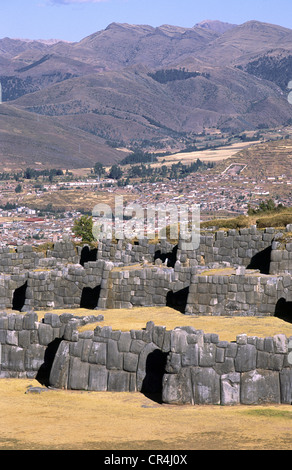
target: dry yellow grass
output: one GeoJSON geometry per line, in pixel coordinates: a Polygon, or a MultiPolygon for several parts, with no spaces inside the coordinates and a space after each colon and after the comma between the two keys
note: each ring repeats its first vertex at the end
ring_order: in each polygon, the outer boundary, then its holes
{"type": "Polygon", "coordinates": [[[50,391],[38,395],[25,393],[28,386],[40,386],[36,381],[11,379],[2,379],[0,383],[0,449],[49,450],[168,450],[256,450],[292,449],[292,407],[287,405],[258,407],[239,406],[235,407],[203,406],[186,406],[160,405],[139,393],[84,392],[50,391]]]}
{"type": "MultiPolygon", "coordinates": [[[[188,450],[261,450],[292,449],[292,408],[287,405],[249,407],[245,406],[230,407],[210,406],[179,406],[159,404],[139,393],[85,392],[59,391],[53,390],[40,394],[25,394],[28,386],[41,386],[36,380],[16,379],[1,379],[0,384],[0,449],[49,450],[188,450]]],[[[77,315],[86,315],[94,313],[103,313],[106,320],[98,325],[109,325],[116,329],[126,330],[144,328],[149,319],[170,329],[179,326],[191,325],[206,332],[218,333],[221,340],[234,340],[237,334],[243,333],[259,336],[271,336],[281,332],[291,337],[291,325],[273,317],[262,318],[224,317],[200,317],[186,316],[168,307],[150,307],[96,312],[84,309],[66,310],[77,315]]],[[[45,312],[38,312],[40,321],[45,312]]],[[[55,310],[52,312],[60,314],[65,310],[55,310]]],[[[84,328],[95,328],[94,324],[84,328]]]]}
{"type": "MultiPolygon", "coordinates": [[[[48,204],[52,204],[54,209],[65,210],[78,210],[82,209],[90,211],[98,204],[104,203],[110,205],[110,207],[114,207],[116,193],[105,192],[80,189],[72,189],[64,191],[62,190],[57,190],[50,193],[46,193],[38,198],[36,199],[35,195],[27,195],[23,197],[23,204],[39,209],[44,209],[48,204]]],[[[119,193],[123,195],[125,202],[133,201],[134,197],[135,196],[121,192],[119,193]]]]}
{"type": "MultiPolygon", "coordinates": [[[[292,336],[292,325],[276,317],[231,317],[209,316],[192,316],[184,315],[177,311],[169,307],[138,307],[131,309],[113,309],[98,311],[79,309],[54,310],[53,313],[60,314],[66,312],[76,315],[91,315],[100,313],[104,315],[104,321],[97,324],[90,324],[81,328],[81,331],[94,329],[96,325],[105,326],[112,326],[113,330],[117,330],[128,331],[132,329],[140,329],[145,328],[147,322],[152,321],[158,326],[164,326],[169,330],[177,327],[189,325],[202,330],[206,333],[218,333],[220,340],[235,341],[238,334],[245,334],[252,336],[264,337],[279,334],[284,334],[288,337],[292,336]]],[[[38,312],[40,320],[45,312],[38,312]]]]}
{"type": "Polygon", "coordinates": [[[158,167],[162,164],[168,166],[180,162],[184,164],[189,164],[198,159],[205,162],[217,162],[225,160],[232,157],[238,152],[256,143],[254,142],[250,142],[242,143],[243,142],[221,147],[216,149],[212,149],[199,151],[187,152],[182,152],[158,158],[159,162],[151,164],[152,167],[158,167]]]}

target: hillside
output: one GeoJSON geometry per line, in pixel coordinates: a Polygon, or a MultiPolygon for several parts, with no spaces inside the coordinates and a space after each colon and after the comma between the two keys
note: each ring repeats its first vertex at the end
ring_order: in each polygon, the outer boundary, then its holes
{"type": "Polygon", "coordinates": [[[230,69],[227,77],[225,69],[217,67],[210,71],[203,67],[196,77],[160,83],[143,69],[113,71],[73,78],[53,85],[43,90],[26,95],[14,101],[13,105],[31,112],[52,116],[57,116],[60,121],[77,127],[111,141],[123,141],[127,146],[133,141],[151,140],[158,141],[164,139],[178,143],[188,135],[201,133],[205,127],[215,127],[225,132],[256,129],[259,125],[271,127],[287,123],[292,116],[292,109],[287,100],[275,85],[258,79],[237,69],[230,69]]]}
{"type": "Polygon", "coordinates": [[[250,178],[259,179],[263,177],[268,178],[281,178],[284,182],[291,181],[292,177],[292,139],[285,139],[277,141],[260,143],[244,149],[240,151],[232,157],[216,165],[215,171],[220,173],[226,170],[231,165],[237,163],[246,166],[241,174],[250,178]]]}
{"type": "Polygon", "coordinates": [[[117,151],[107,146],[102,139],[84,132],[78,129],[67,126],[57,122],[51,118],[46,116],[39,116],[35,114],[26,112],[13,107],[2,104],[0,107],[0,151],[1,171],[13,170],[29,167],[40,168],[45,167],[67,169],[88,167],[89,168],[93,167],[95,162],[100,161],[104,163],[113,163],[123,158],[125,154],[117,151]]]}
{"type": "MultiPolygon", "coordinates": [[[[24,111],[28,122],[38,114],[50,117],[52,125],[64,129],[61,151],[51,158],[60,162],[60,155],[66,155],[65,162],[69,162],[72,153],[72,166],[80,166],[80,157],[72,152],[72,143],[79,139],[72,135],[71,128],[80,129],[80,140],[87,138],[98,146],[93,153],[88,149],[89,160],[96,158],[108,163],[119,158],[119,154],[111,147],[136,145],[144,149],[178,150],[194,146],[197,136],[207,129],[216,128],[228,135],[245,131],[289,125],[292,121],[292,109],[287,100],[288,91],[286,87],[291,78],[292,30],[280,26],[251,21],[238,26],[218,21],[205,20],[191,28],[168,25],[158,27],[113,23],[103,30],[98,31],[76,43],[33,41],[5,38],[0,40],[0,59],[3,99],[6,105],[24,111]]],[[[8,139],[1,145],[5,149],[6,161],[11,160],[20,152],[19,159],[32,161],[30,144],[27,151],[13,139],[8,139]]],[[[42,144],[38,148],[39,159],[45,162],[49,153],[42,144]]],[[[52,126],[52,135],[44,137],[49,147],[54,148],[55,140],[52,126]]],[[[21,130],[24,120],[16,122],[19,116],[14,114],[14,127],[21,130]]]]}
{"type": "Polygon", "coordinates": [[[254,55],[262,54],[280,48],[291,51],[292,45],[292,30],[279,26],[257,21],[248,21],[248,22],[228,30],[213,41],[209,43],[202,53],[199,57],[210,63],[217,64],[233,65],[244,60],[248,59],[254,55]]]}

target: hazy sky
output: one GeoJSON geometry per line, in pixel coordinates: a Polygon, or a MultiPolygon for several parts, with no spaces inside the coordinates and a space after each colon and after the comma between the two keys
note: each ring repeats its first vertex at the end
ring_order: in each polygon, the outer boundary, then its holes
{"type": "Polygon", "coordinates": [[[95,32],[103,29],[109,24],[113,22],[136,24],[148,24],[154,26],[168,24],[189,27],[205,19],[216,19],[236,24],[240,24],[253,19],[292,28],[292,0],[0,0],[0,37],[43,39],[55,38],[71,41],[77,41],[95,32]]]}

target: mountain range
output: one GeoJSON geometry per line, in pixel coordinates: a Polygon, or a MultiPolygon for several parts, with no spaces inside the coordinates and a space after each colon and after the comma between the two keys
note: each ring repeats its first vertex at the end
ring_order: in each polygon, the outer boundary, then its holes
{"type": "Polygon", "coordinates": [[[292,30],[276,25],[252,21],[239,25],[207,20],[190,28],[168,25],[158,27],[112,23],[108,27],[74,43],[62,41],[37,41],[6,38],[0,39],[0,78],[4,103],[0,107],[0,159],[6,165],[40,164],[64,168],[88,167],[98,161],[111,164],[123,158],[125,153],[113,148],[137,146],[144,149],[182,149],[196,140],[196,136],[208,128],[216,128],[228,134],[292,124],[292,108],[287,99],[288,93],[287,85],[292,78],[292,30]]]}

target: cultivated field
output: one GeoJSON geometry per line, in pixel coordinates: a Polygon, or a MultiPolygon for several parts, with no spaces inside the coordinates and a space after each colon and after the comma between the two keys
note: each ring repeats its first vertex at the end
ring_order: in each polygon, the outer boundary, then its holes
{"type": "Polygon", "coordinates": [[[183,152],[161,157],[158,158],[159,162],[151,164],[152,167],[160,167],[162,164],[168,166],[180,162],[185,165],[190,164],[198,159],[207,163],[210,162],[217,162],[225,160],[233,156],[238,152],[259,142],[242,142],[240,143],[236,143],[228,146],[224,146],[214,149],[204,150],[200,151],[187,152],[183,152]]]}
{"type": "MultiPolygon", "coordinates": [[[[36,208],[39,210],[45,209],[50,203],[55,210],[71,211],[69,210],[79,210],[92,211],[95,205],[100,204],[106,204],[114,208],[115,197],[118,193],[113,193],[105,192],[80,189],[71,189],[69,190],[60,190],[45,194],[36,199],[35,195],[28,195],[23,197],[23,202],[26,206],[36,208]]],[[[128,194],[123,194],[122,190],[118,192],[123,195],[126,202],[133,200],[134,197],[128,194]]]]}

